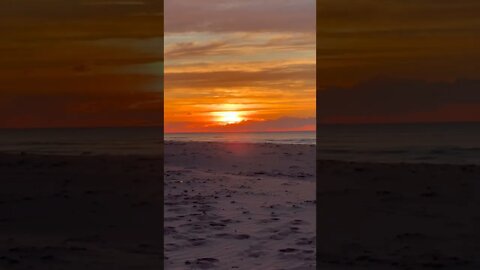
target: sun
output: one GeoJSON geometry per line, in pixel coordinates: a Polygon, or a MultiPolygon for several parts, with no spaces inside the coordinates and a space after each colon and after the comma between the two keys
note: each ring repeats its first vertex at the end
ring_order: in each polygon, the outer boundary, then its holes
{"type": "Polygon", "coordinates": [[[224,125],[231,124],[242,122],[244,119],[239,111],[223,111],[221,112],[216,112],[215,114],[217,117],[216,121],[224,125]]]}

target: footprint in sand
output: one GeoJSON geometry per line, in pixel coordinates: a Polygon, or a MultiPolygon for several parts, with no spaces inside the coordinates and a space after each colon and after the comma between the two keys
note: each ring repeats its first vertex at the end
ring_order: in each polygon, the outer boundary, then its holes
{"type": "Polygon", "coordinates": [[[249,239],[250,237],[250,235],[246,234],[233,234],[225,233],[221,233],[219,234],[215,234],[215,237],[225,239],[235,239],[240,240],[249,239]]]}
{"type": "Polygon", "coordinates": [[[192,262],[187,260],[186,262],[185,260],[185,265],[189,265],[193,267],[193,269],[199,269],[197,268],[204,269],[208,269],[216,267],[216,265],[219,261],[218,259],[214,258],[199,258],[192,262]]]}

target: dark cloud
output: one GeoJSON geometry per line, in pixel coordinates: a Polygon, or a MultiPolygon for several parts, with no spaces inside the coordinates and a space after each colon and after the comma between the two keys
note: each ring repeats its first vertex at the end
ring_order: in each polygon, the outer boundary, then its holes
{"type": "Polygon", "coordinates": [[[315,28],[315,16],[315,0],[244,0],[240,1],[218,0],[201,1],[193,0],[169,0],[165,2],[165,28],[166,32],[275,32],[312,32],[315,28]]]}
{"type": "Polygon", "coordinates": [[[226,130],[231,129],[235,131],[249,131],[253,132],[262,131],[275,131],[298,130],[314,130],[316,123],[316,118],[312,117],[307,118],[287,117],[283,117],[281,118],[272,120],[264,121],[247,121],[241,122],[237,124],[233,124],[226,127],[226,130]]]}
{"type": "MultiPolygon", "coordinates": [[[[331,118],[344,118],[381,119],[388,120],[389,117],[394,118],[407,115],[414,118],[416,114],[430,113],[440,111],[445,108],[455,106],[480,106],[480,80],[456,80],[452,82],[428,82],[420,80],[408,79],[374,79],[348,88],[341,88],[333,87],[318,91],[317,96],[317,115],[320,121],[331,118]]],[[[438,122],[442,120],[441,113],[437,117],[438,122]]],[[[474,118],[480,120],[480,114],[474,116],[474,118]]],[[[464,116],[459,116],[458,121],[462,121],[464,116]]],[[[431,114],[433,120],[436,114],[431,114]]]]}
{"type": "Polygon", "coordinates": [[[281,67],[269,68],[257,71],[225,71],[203,72],[195,72],[169,73],[165,74],[165,87],[168,89],[190,88],[195,89],[230,87],[244,87],[249,86],[272,87],[278,87],[278,89],[286,89],[290,88],[290,83],[292,89],[296,89],[299,91],[298,81],[304,82],[303,88],[314,87],[315,83],[313,78],[315,78],[315,65],[311,64],[299,64],[281,67]]]}
{"type": "MultiPolygon", "coordinates": [[[[212,126],[200,129],[197,131],[206,131],[215,132],[219,131],[224,132],[254,132],[277,131],[311,130],[315,130],[316,122],[316,118],[312,117],[303,118],[297,117],[283,117],[277,119],[262,121],[258,121],[250,120],[224,126],[212,126]]],[[[194,130],[198,128],[195,123],[183,122],[173,122],[167,123],[165,129],[169,132],[175,132],[189,130],[194,130]]]]}
{"type": "Polygon", "coordinates": [[[335,25],[339,28],[349,25],[356,25],[357,29],[374,29],[389,28],[393,26],[400,28],[411,25],[417,25],[417,29],[426,27],[451,25],[463,25],[468,26],[464,23],[469,20],[474,20],[478,22],[478,11],[480,4],[477,0],[460,0],[456,1],[442,0],[385,0],[381,1],[363,0],[352,1],[348,0],[323,0],[318,2],[319,12],[317,21],[329,28],[335,25]],[[426,24],[429,22],[434,24],[426,24]]]}
{"type": "Polygon", "coordinates": [[[216,41],[218,42],[213,42],[202,44],[197,44],[193,42],[181,43],[177,43],[170,48],[170,49],[165,52],[165,57],[168,59],[185,57],[188,58],[192,57],[201,56],[217,55],[225,53],[225,49],[229,50],[228,49],[228,43],[225,41],[216,41]]]}
{"type": "Polygon", "coordinates": [[[53,82],[47,79],[24,80],[21,84],[15,83],[17,88],[13,90],[9,88],[11,82],[4,80],[4,84],[0,85],[0,124],[1,128],[10,127],[62,127],[99,126],[158,125],[162,124],[161,112],[163,108],[163,93],[145,90],[141,90],[157,80],[156,76],[138,75],[87,75],[89,76],[68,77],[59,78],[53,82]]]}
{"type": "Polygon", "coordinates": [[[123,1],[116,0],[108,1],[86,0],[69,1],[61,0],[24,0],[22,1],[2,1],[0,4],[0,13],[2,19],[13,18],[30,18],[38,20],[65,21],[75,21],[73,20],[88,21],[89,19],[110,18],[116,18],[130,16],[140,14],[150,14],[154,16],[163,11],[163,0],[123,1]]]}
{"type": "Polygon", "coordinates": [[[318,1],[317,32],[318,47],[317,56],[318,84],[322,89],[327,85],[348,86],[385,74],[392,77],[405,77],[431,81],[452,80],[456,78],[467,78],[480,79],[480,52],[477,45],[480,41],[480,2],[473,0],[450,1],[446,0],[384,0],[380,1],[370,0],[324,0],[318,1]]]}
{"type": "Polygon", "coordinates": [[[163,1],[153,0],[82,0],[76,1],[54,0],[23,0],[21,1],[0,1],[0,52],[0,127],[53,127],[158,125],[162,123],[163,95],[161,87],[162,69],[155,74],[147,65],[163,62],[163,1]]]}
{"type": "Polygon", "coordinates": [[[179,42],[167,47],[165,53],[165,58],[170,59],[183,58],[206,57],[214,55],[223,55],[227,54],[234,55],[252,55],[253,51],[276,52],[289,51],[294,52],[298,52],[302,50],[309,50],[313,52],[315,49],[315,43],[314,36],[310,35],[293,35],[277,36],[274,35],[270,38],[260,42],[252,42],[256,39],[251,40],[247,37],[218,37],[221,39],[213,41],[201,43],[197,42],[179,42]]]}
{"type": "Polygon", "coordinates": [[[53,0],[29,0],[25,1],[0,1],[0,8],[0,30],[3,40],[21,40],[25,42],[36,42],[44,40],[56,41],[75,40],[90,40],[110,38],[143,38],[163,36],[163,1],[152,0],[144,1],[75,1],[53,0]]]}

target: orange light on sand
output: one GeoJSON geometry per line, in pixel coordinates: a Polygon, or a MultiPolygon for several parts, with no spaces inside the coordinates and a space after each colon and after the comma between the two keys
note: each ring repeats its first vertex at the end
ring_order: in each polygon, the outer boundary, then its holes
{"type": "Polygon", "coordinates": [[[245,120],[242,116],[242,113],[237,111],[223,111],[219,112],[213,112],[213,113],[217,118],[214,120],[223,125],[233,124],[241,122],[245,120]]]}

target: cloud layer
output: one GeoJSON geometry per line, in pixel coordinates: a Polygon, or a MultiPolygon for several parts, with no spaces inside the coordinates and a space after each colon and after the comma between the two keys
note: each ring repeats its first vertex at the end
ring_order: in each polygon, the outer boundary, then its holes
{"type": "Polygon", "coordinates": [[[317,57],[318,113],[319,121],[332,123],[397,122],[480,121],[480,114],[478,98],[480,75],[480,52],[477,44],[480,44],[480,2],[472,0],[449,1],[445,0],[394,0],[382,1],[360,0],[356,1],[340,0],[323,0],[318,2],[317,31],[317,57]]]}
{"type": "Polygon", "coordinates": [[[453,80],[457,78],[479,78],[480,54],[476,44],[480,43],[480,2],[471,0],[447,1],[446,0],[434,1],[429,0],[415,1],[392,0],[382,1],[361,0],[357,1],[337,0],[319,0],[319,13],[317,19],[317,36],[318,44],[317,67],[319,71],[319,86],[338,85],[349,86],[378,76],[405,77],[436,81],[447,79],[453,80]]]}
{"type": "Polygon", "coordinates": [[[6,27],[1,28],[0,50],[2,54],[0,61],[0,127],[47,127],[161,125],[163,108],[162,69],[154,70],[150,66],[160,66],[163,61],[163,3],[159,1],[98,1],[28,0],[26,1],[1,1],[0,6],[0,24],[6,27]]]}
{"type": "Polygon", "coordinates": [[[165,101],[165,127],[168,132],[203,131],[216,131],[273,130],[281,129],[285,130],[303,128],[314,129],[315,125],[299,125],[285,119],[310,119],[315,116],[315,0],[283,0],[237,1],[215,0],[203,1],[181,0],[165,2],[165,101]],[[226,107],[233,108],[241,114],[244,121],[240,123],[226,126],[215,122],[219,111],[224,111],[226,107]]]}
{"type": "Polygon", "coordinates": [[[325,89],[317,93],[318,103],[317,113],[320,122],[328,123],[341,122],[427,122],[450,121],[480,121],[480,80],[458,80],[447,82],[429,82],[421,80],[403,79],[392,79],[378,78],[349,87],[343,88],[334,87],[325,89]]]}
{"type": "Polygon", "coordinates": [[[314,117],[303,118],[299,117],[283,117],[266,121],[251,120],[243,121],[239,123],[222,126],[213,126],[207,129],[198,126],[198,123],[194,122],[175,122],[170,125],[170,132],[186,132],[184,131],[193,132],[266,132],[289,131],[303,131],[308,130],[312,131],[316,129],[316,118],[314,117]]]}
{"type": "Polygon", "coordinates": [[[165,1],[165,29],[167,33],[176,32],[311,32],[315,25],[315,0],[243,0],[239,1],[219,0],[198,1],[196,0],[176,0],[174,1],[165,1]]]}

